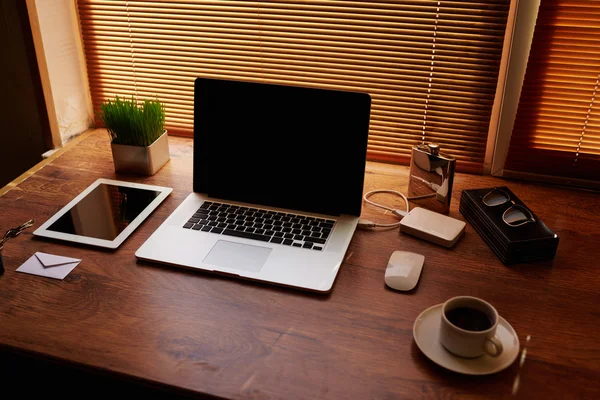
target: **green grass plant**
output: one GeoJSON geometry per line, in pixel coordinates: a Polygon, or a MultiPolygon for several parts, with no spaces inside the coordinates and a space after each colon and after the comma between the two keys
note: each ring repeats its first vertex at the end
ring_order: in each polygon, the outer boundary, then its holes
{"type": "Polygon", "coordinates": [[[149,146],[164,133],[165,127],[165,107],[158,99],[154,100],[145,100],[139,104],[132,95],[131,100],[123,99],[116,96],[115,100],[107,100],[101,104],[98,116],[108,131],[112,143],[117,144],[136,146],[149,146]]]}

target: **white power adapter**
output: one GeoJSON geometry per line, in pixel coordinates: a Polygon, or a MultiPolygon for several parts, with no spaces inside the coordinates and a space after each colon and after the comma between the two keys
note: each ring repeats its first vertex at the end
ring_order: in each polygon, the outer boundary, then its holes
{"type": "Polygon", "coordinates": [[[451,217],[422,208],[418,207],[411,210],[400,222],[400,231],[431,242],[446,247],[452,247],[458,240],[464,232],[466,223],[451,217]]]}

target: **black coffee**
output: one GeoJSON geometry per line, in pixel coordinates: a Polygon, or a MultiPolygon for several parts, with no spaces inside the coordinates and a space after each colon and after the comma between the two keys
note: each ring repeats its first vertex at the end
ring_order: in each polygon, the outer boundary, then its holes
{"type": "Polygon", "coordinates": [[[446,319],[454,325],[465,330],[474,331],[483,331],[492,327],[493,323],[491,319],[486,313],[474,308],[468,307],[457,307],[459,308],[452,309],[446,312],[446,319]]]}

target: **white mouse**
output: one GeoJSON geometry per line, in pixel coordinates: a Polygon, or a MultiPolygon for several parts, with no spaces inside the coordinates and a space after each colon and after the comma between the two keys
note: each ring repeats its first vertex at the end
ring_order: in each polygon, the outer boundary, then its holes
{"type": "Polygon", "coordinates": [[[424,262],[424,256],[416,253],[401,251],[395,251],[391,256],[388,263],[385,274],[385,283],[391,288],[396,290],[407,291],[413,289],[416,285],[420,276],[424,262]]]}

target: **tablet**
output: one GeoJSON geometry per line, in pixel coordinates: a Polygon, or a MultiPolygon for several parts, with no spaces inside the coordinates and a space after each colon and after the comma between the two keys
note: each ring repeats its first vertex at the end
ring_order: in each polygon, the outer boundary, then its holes
{"type": "Polygon", "coordinates": [[[172,191],[171,188],[106,179],[98,179],[37,229],[33,233],[34,235],[114,249],[118,247],[151,213],[172,191]]]}

